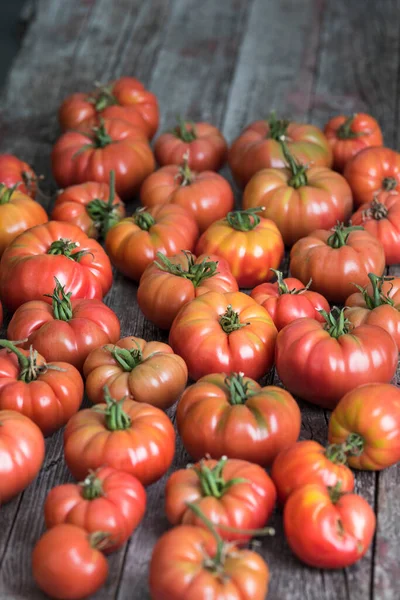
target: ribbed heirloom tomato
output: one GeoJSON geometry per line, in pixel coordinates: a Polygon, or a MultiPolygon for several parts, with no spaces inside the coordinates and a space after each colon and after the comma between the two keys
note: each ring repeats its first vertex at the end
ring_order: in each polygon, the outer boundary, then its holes
{"type": "Polygon", "coordinates": [[[35,198],[37,190],[37,177],[30,165],[11,154],[0,154],[0,183],[4,184],[6,187],[10,188],[18,184],[18,189],[22,194],[26,194],[32,198],[35,198]]]}

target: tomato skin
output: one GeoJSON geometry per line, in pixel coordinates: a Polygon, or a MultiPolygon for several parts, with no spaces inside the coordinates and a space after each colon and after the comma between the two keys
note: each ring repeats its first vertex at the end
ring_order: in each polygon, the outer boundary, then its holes
{"type": "Polygon", "coordinates": [[[354,156],[367,147],[377,147],[383,145],[383,137],[382,132],[378,123],[372,116],[364,113],[358,113],[349,118],[344,115],[339,115],[330,119],[325,126],[324,133],[333,151],[333,168],[340,172],[343,171],[348,161],[354,156]]]}
{"type": "Polygon", "coordinates": [[[43,463],[45,452],[45,444],[43,436],[38,426],[30,419],[19,412],[11,410],[0,410],[0,501],[3,505],[25,489],[36,477],[43,463]]]}
{"type": "Polygon", "coordinates": [[[37,191],[37,177],[30,165],[11,154],[0,154],[0,182],[10,188],[17,184],[18,184],[18,191],[23,194],[27,195],[34,199],[37,191]]]}
{"type": "Polygon", "coordinates": [[[233,547],[228,552],[222,568],[222,576],[215,573],[203,567],[205,552],[208,557],[215,557],[217,550],[216,540],[210,532],[202,528],[189,525],[181,525],[170,530],[163,534],[154,547],[150,565],[150,574],[149,583],[152,600],[206,600],[211,597],[216,600],[264,600],[268,589],[269,573],[267,565],[258,554],[252,551],[233,547]]]}
{"type": "Polygon", "coordinates": [[[34,547],[32,555],[32,566],[33,576],[39,588],[49,596],[61,600],[80,600],[96,592],[106,581],[108,574],[108,563],[101,551],[91,545],[90,536],[84,529],[70,524],[61,524],[45,532],[34,547]]]}
{"type": "Polygon", "coordinates": [[[291,494],[284,508],[284,529],[289,546],[301,561],[313,567],[334,569],[347,567],[353,564],[363,557],[370,545],[375,531],[376,521],[374,512],[367,502],[359,495],[349,493],[342,496],[336,503],[332,502],[327,487],[319,484],[310,484],[299,488],[291,494]]]}
{"type": "Polygon", "coordinates": [[[175,352],[185,360],[191,378],[196,380],[210,373],[221,372],[243,372],[246,376],[258,379],[267,373],[272,364],[277,331],[269,314],[251,298],[242,292],[234,292],[222,294],[217,292],[209,292],[196,298],[180,310],[172,325],[169,336],[169,343],[175,352]],[[219,322],[229,311],[229,305],[237,313],[240,324],[247,324],[227,334],[219,322]],[[198,360],[201,352],[201,361],[198,360]]]}
{"type": "Polygon", "coordinates": [[[372,383],[367,385],[360,386],[346,394],[341,400],[332,414],[329,423],[328,438],[330,443],[342,443],[346,441],[350,433],[358,434],[363,439],[363,450],[359,456],[348,455],[348,463],[352,468],[368,470],[380,470],[397,463],[400,459],[400,390],[393,385],[387,384],[372,383]]]}

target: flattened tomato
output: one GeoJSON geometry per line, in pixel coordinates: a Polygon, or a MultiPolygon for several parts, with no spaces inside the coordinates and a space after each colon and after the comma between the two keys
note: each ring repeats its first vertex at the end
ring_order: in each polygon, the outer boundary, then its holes
{"type": "Polygon", "coordinates": [[[6,187],[10,188],[18,184],[18,191],[31,197],[31,198],[35,198],[37,190],[37,182],[38,178],[32,168],[25,162],[13,155],[9,154],[0,154],[0,183],[4,184],[6,187]]]}

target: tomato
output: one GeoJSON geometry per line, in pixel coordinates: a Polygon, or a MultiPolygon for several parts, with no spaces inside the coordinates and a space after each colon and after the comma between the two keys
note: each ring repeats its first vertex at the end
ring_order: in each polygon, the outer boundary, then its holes
{"type": "Polygon", "coordinates": [[[61,524],[45,532],[34,547],[32,555],[32,564],[33,576],[39,588],[49,596],[62,600],[79,600],[95,593],[106,581],[108,574],[108,562],[100,550],[104,547],[104,534],[100,532],[89,534],[83,529],[77,526],[69,524],[61,524]]]}
{"type": "Polygon", "coordinates": [[[346,163],[344,174],[352,190],[354,199],[356,206],[373,201],[376,194],[383,191],[389,191],[397,189],[400,182],[400,154],[393,150],[383,147],[374,147],[364,149],[346,163]]]}
{"type": "Polygon", "coordinates": [[[150,140],[157,130],[159,121],[159,110],[156,96],[146,89],[140,81],[132,77],[123,77],[104,86],[99,86],[89,94],[81,93],[75,93],[67,97],[60,106],[59,113],[59,122],[63,130],[73,130],[85,123],[90,122],[100,116],[104,118],[121,119],[130,123],[141,129],[150,140]]]}
{"type": "Polygon", "coordinates": [[[323,296],[315,292],[309,290],[309,283],[305,287],[300,280],[293,278],[283,278],[282,272],[274,270],[277,277],[277,282],[273,283],[265,283],[258,286],[252,290],[250,296],[268,311],[278,331],[291,322],[301,318],[309,317],[324,322],[324,318],[319,311],[324,310],[328,312],[330,309],[329,304],[323,296]]]}
{"type": "Polygon", "coordinates": [[[46,436],[51,434],[65,424],[73,414],[77,412],[83,399],[83,380],[75,367],[64,362],[52,362],[46,363],[43,357],[31,348],[29,352],[18,348],[8,340],[0,340],[0,373],[0,410],[10,410],[17,411],[32,419],[46,436]]]}
{"type": "Polygon", "coordinates": [[[279,502],[284,504],[294,491],[305,485],[313,483],[333,487],[339,484],[342,492],[351,492],[354,488],[354,477],[352,472],[346,465],[346,455],[339,446],[331,445],[326,448],[314,440],[303,440],[281,451],[275,459],[272,467],[271,476],[277,490],[279,502]]]}
{"type": "Polygon", "coordinates": [[[268,280],[272,277],[271,268],[278,268],[284,253],[284,244],[280,233],[273,221],[259,216],[260,208],[254,208],[246,210],[229,212],[225,219],[214,222],[201,236],[196,247],[196,254],[215,254],[227,260],[232,272],[238,283],[239,287],[249,288],[268,280]]]}
{"type": "Polygon", "coordinates": [[[150,576],[149,583],[152,600],[205,600],[209,598],[216,600],[265,600],[268,588],[269,574],[267,565],[257,553],[246,549],[240,549],[230,544],[225,546],[211,532],[199,527],[188,525],[181,525],[163,534],[154,547],[150,565],[150,576]]]}
{"type": "Polygon", "coordinates": [[[121,119],[104,119],[95,127],[83,127],[78,131],[68,131],[59,138],[52,150],[52,168],[54,177],[58,185],[63,188],[76,184],[91,182],[107,183],[111,169],[115,172],[116,192],[123,200],[128,199],[138,190],[142,182],[155,168],[154,157],[147,139],[142,130],[121,119]]]}
{"type": "Polygon", "coordinates": [[[289,498],[284,508],[284,529],[289,546],[300,560],[313,567],[334,569],[347,567],[355,563],[365,555],[372,541],[375,532],[376,520],[374,512],[367,502],[359,495],[350,493],[344,494],[338,493],[335,488],[330,489],[323,485],[317,483],[303,486],[294,491],[289,498]]]}
{"type": "Polygon", "coordinates": [[[114,312],[101,301],[97,299],[70,299],[70,293],[66,294],[64,288],[56,278],[56,285],[52,295],[52,305],[40,300],[28,302],[20,306],[14,314],[8,326],[7,335],[10,340],[26,340],[21,347],[28,349],[32,345],[48,361],[64,361],[73,365],[80,370],[89,352],[103,344],[116,342],[120,336],[120,326],[118,318],[114,312]]]}
{"type": "Polygon", "coordinates": [[[261,387],[258,383],[240,374],[228,375],[215,373],[202,378],[195,384],[187,388],[178,404],[176,416],[178,429],[185,448],[196,461],[207,454],[217,459],[224,455],[253,462],[265,466],[271,465],[276,456],[280,451],[296,442],[300,433],[301,419],[299,407],[289,392],[274,386],[261,387]]]}
{"type": "Polygon", "coordinates": [[[147,342],[143,339],[130,336],[122,339],[111,345],[105,345],[94,350],[88,355],[83,368],[86,381],[86,392],[90,400],[94,403],[103,402],[103,389],[106,384],[112,396],[119,400],[128,396],[138,402],[151,404],[165,410],[174,404],[185,388],[187,381],[188,373],[186,365],[182,358],[173,352],[172,348],[164,343],[156,341],[147,342]]]}
{"type": "Polygon", "coordinates": [[[218,174],[212,171],[204,171],[197,173],[191,170],[186,156],[183,166],[173,165],[168,165],[151,174],[143,183],[140,192],[140,196],[142,204],[149,207],[159,204],[171,203],[183,206],[193,215],[199,227],[200,232],[204,231],[215,221],[224,217],[228,212],[233,210],[234,204],[234,197],[232,189],[228,181],[218,174]]]}
{"type": "Polygon", "coordinates": [[[69,523],[85,529],[89,533],[100,531],[109,535],[109,543],[106,548],[106,552],[112,552],[123,545],[141,521],[144,515],[146,506],[146,492],[139,480],[129,474],[110,467],[103,467],[94,472],[90,472],[84,480],[78,484],[68,483],[53,488],[47,496],[44,507],[45,521],[48,529],[63,523],[69,523]]]}
{"type": "Polygon", "coordinates": [[[340,224],[330,230],[317,230],[308,236],[296,242],[290,253],[290,271],[293,277],[297,278],[306,285],[311,279],[310,289],[320,293],[329,301],[343,303],[354,290],[354,283],[364,287],[369,282],[368,273],[372,272],[382,276],[385,268],[385,257],[383,248],[379,241],[361,227],[345,227],[340,224]]]}
{"type": "Polygon", "coordinates": [[[106,249],[113,263],[124,275],[138,281],[147,266],[153,262],[158,251],[168,256],[172,256],[183,250],[192,251],[198,238],[198,227],[193,217],[183,207],[171,204],[158,205],[148,209],[144,208],[136,210],[132,217],[124,219],[110,229],[106,237],[106,249]]]}
{"type": "Polygon", "coordinates": [[[30,196],[31,198],[35,198],[37,190],[37,182],[38,178],[32,168],[25,162],[13,155],[9,154],[0,154],[0,183],[4,184],[6,187],[11,188],[18,184],[18,191],[23,194],[30,196]]]}
{"type": "Polygon", "coordinates": [[[105,391],[105,403],[89,409],[81,410],[70,419],[64,431],[64,447],[65,461],[73,476],[78,480],[85,478],[89,470],[93,470],[105,465],[124,471],[138,478],[143,485],[148,485],[159,479],[170,467],[174,455],[175,443],[175,433],[172,423],[163,411],[149,404],[141,403],[126,399],[117,402],[105,391]]]}
{"type": "Polygon", "coordinates": [[[241,187],[245,187],[254,174],[265,168],[282,168],[286,166],[285,159],[282,152],[281,141],[285,141],[291,153],[299,161],[304,164],[311,164],[315,166],[330,167],[332,163],[332,151],[322,131],[313,125],[301,124],[278,119],[273,113],[269,120],[263,120],[255,121],[245,128],[229,149],[228,162],[236,182],[241,187]]]}
{"type": "Polygon", "coordinates": [[[344,310],[334,308],[329,314],[325,313],[326,324],[321,323],[313,319],[300,319],[289,324],[278,334],[275,359],[277,372],[284,386],[293,394],[324,408],[333,409],[344,394],[362,384],[373,382],[385,383],[390,381],[395,374],[398,357],[397,347],[391,335],[379,326],[363,325],[353,328],[344,316],[344,310]]]}
{"type": "Polygon", "coordinates": [[[26,488],[36,477],[43,463],[45,452],[45,445],[43,435],[38,427],[32,420],[20,413],[12,410],[0,410],[0,503],[3,505],[26,488]]]}
{"type": "Polygon", "coordinates": [[[228,148],[227,144],[221,132],[211,124],[203,122],[196,123],[179,119],[177,125],[172,132],[165,132],[158,138],[155,144],[154,150],[157,161],[161,166],[168,165],[181,165],[186,155],[187,156],[188,166],[195,171],[217,171],[222,167],[225,162],[228,148]]]}
{"type": "Polygon", "coordinates": [[[380,470],[397,463],[400,459],[400,391],[396,386],[388,384],[374,383],[358,387],[345,395],[334,410],[330,418],[328,436],[331,443],[343,445],[343,450],[348,453],[348,463],[352,468],[370,470],[380,470]]]}
{"type": "MultiPolygon", "coordinates": [[[[68,223],[51,221],[43,225],[37,226],[19,235],[8,247],[4,253],[0,265],[0,294],[4,303],[14,311],[22,304],[31,300],[42,300],[44,295],[53,293],[55,276],[65,288],[65,293],[71,293],[71,298],[102,298],[110,289],[112,282],[112,271],[110,261],[102,247],[94,240],[87,237],[79,227],[68,223]]],[[[51,304],[51,297],[47,301],[51,304]]]]}
{"type": "Polygon", "coordinates": [[[141,277],[137,294],[137,302],[145,317],[162,329],[169,329],[181,307],[187,304],[195,298],[209,291],[226,292],[236,292],[239,288],[226,260],[215,255],[201,255],[197,258],[189,252],[184,251],[178,255],[168,258],[157,252],[157,260],[148,266],[141,277]]]}
{"type": "Polygon", "coordinates": [[[375,147],[383,145],[383,139],[382,132],[378,123],[372,116],[364,113],[359,113],[349,116],[339,115],[330,119],[323,130],[333,152],[333,167],[342,173],[347,162],[354,156],[367,147],[375,147]]]}
{"type": "Polygon", "coordinates": [[[254,300],[242,292],[221,293],[217,292],[209,292],[194,299],[180,310],[172,325],[169,336],[169,343],[177,354],[185,360],[191,378],[196,380],[210,373],[221,372],[243,372],[246,376],[258,379],[266,374],[272,365],[277,331],[267,311],[254,300]]]}

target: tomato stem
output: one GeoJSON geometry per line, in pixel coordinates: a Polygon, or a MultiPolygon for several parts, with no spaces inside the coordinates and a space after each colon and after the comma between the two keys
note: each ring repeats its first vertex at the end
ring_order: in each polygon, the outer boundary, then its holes
{"type": "Polygon", "coordinates": [[[143,357],[142,352],[140,346],[135,339],[136,348],[130,349],[130,350],[116,346],[115,345],[111,351],[111,355],[125,371],[130,372],[136,367],[143,361],[143,357]]]}
{"type": "Polygon", "coordinates": [[[385,177],[382,182],[382,186],[384,191],[390,191],[394,190],[397,186],[397,180],[393,177],[385,177]]]}
{"type": "Polygon", "coordinates": [[[377,198],[374,198],[372,202],[370,207],[362,212],[363,220],[370,218],[372,218],[379,221],[387,218],[388,214],[388,210],[384,204],[380,202],[377,198]]]}
{"type": "Polygon", "coordinates": [[[333,463],[339,465],[343,465],[347,464],[347,455],[345,450],[345,446],[342,444],[331,444],[326,447],[325,453],[325,457],[333,463]]]}
{"type": "Polygon", "coordinates": [[[119,104],[116,98],[112,93],[112,85],[107,86],[98,86],[98,89],[90,95],[85,98],[90,103],[94,104],[96,112],[101,112],[106,108],[110,106],[119,104]]]}
{"type": "Polygon", "coordinates": [[[17,356],[18,362],[20,367],[19,380],[28,383],[36,380],[40,375],[46,373],[48,369],[60,371],[64,371],[65,370],[53,365],[49,365],[44,362],[40,365],[37,364],[38,353],[31,345],[29,352],[29,356],[27,356],[10,341],[2,339],[4,340],[0,340],[0,347],[6,348],[17,356]]]}
{"type": "Polygon", "coordinates": [[[229,392],[229,404],[234,405],[245,404],[250,397],[255,394],[255,391],[251,389],[252,380],[249,380],[245,382],[243,373],[233,373],[225,378],[225,384],[228,388],[229,392]]]}
{"type": "Polygon", "coordinates": [[[91,471],[86,477],[83,481],[79,483],[82,489],[81,493],[83,498],[87,500],[93,500],[102,496],[104,496],[102,481],[97,477],[96,472],[91,471]]]}
{"type": "Polygon", "coordinates": [[[178,176],[180,179],[180,187],[188,186],[193,183],[195,179],[195,175],[193,171],[189,168],[189,161],[190,153],[188,150],[183,156],[183,164],[179,167],[178,176]]]}
{"type": "Polygon", "coordinates": [[[52,255],[60,256],[62,255],[69,259],[74,261],[79,262],[83,256],[91,253],[87,250],[83,250],[76,252],[72,251],[79,247],[79,242],[74,242],[68,239],[61,238],[53,242],[52,243],[47,252],[47,254],[52,255]]]}
{"type": "Polygon", "coordinates": [[[223,456],[213,468],[209,468],[202,459],[198,465],[191,466],[198,476],[202,490],[203,496],[211,496],[217,498],[221,498],[230,487],[242,483],[248,483],[248,480],[241,478],[233,478],[228,481],[224,480],[222,472],[227,461],[227,457],[223,456]]]}
{"type": "Polygon", "coordinates": [[[291,172],[291,176],[288,181],[288,185],[296,189],[307,185],[308,183],[306,172],[307,172],[307,167],[298,162],[295,158],[290,152],[289,149],[284,140],[284,135],[279,140],[280,146],[281,144],[282,153],[287,163],[288,167],[291,172]]]}
{"type": "Polygon", "coordinates": [[[127,413],[123,409],[122,405],[125,399],[125,397],[119,401],[117,401],[111,397],[107,386],[104,386],[104,399],[107,406],[105,409],[99,409],[95,406],[93,410],[104,413],[105,419],[105,423],[108,430],[112,431],[128,429],[131,425],[131,419],[127,413]]]}
{"type": "Polygon", "coordinates": [[[170,274],[190,280],[195,288],[202,284],[204,280],[212,277],[218,274],[217,268],[219,263],[215,261],[208,261],[206,256],[201,263],[195,263],[195,256],[189,251],[183,250],[188,262],[188,266],[186,270],[180,265],[174,263],[167,257],[158,251],[156,255],[160,262],[154,260],[154,264],[161,270],[170,274]]]}
{"type": "Polygon", "coordinates": [[[92,138],[93,142],[92,146],[95,148],[104,148],[110,144],[113,143],[113,139],[109,135],[106,130],[105,123],[103,119],[99,117],[99,125],[92,128],[93,134],[92,138]]]}
{"type": "Polygon", "coordinates": [[[172,133],[178,138],[184,142],[189,143],[197,139],[197,134],[195,124],[191,121],[185,121],[180,115],[177,119],[177,124],[172,133]]]}
{"type": "Polygon", "coordinates": [[[226,217],[226,220],[231,227],[236,230],[245,232],[253,230],[260,222],[261,218],[256,214],[264,210],[264,207],[255,207],[244,210],[233,211],[228,213],[226,217]]]}
{"type": "Polygon", "coordinates": [[[339,481],[333,486],[328,486],[328,491],[331,501],[334,505],[338,503],[340,499],[344,494],[341,490],[342,483],[343,482],[339,481]]]}
{"type": "Polygon", "coordinates": [[[313,279],[310,279],[306,286],[302,288],[289,290],[289,289],[283,277],[284,277],[282,272],[278,270],[271,268],[270,270],[274,272],[277,278],[278,291],[280,296],[286,294],[299,295],[309,290],[313,279]]]}
{"type": "Polygon", "coordinates": [[[344,314],[345,308],[340,309],[337,307],[333,307],[329,314],[324,310],[320,310],[318,311],[324,318],[326,322],[325,327],[331,337],[336,338],[336,339],[348,333],[350,329],[350,321],[346,319],[344,314]]]}
{"type": "Polygon", "coordinates": [[[56,320],[61,320],[67,322],[71,320],[73,316],[72,304],[70,299],[72,294],[71,292],[65,294],[65,286],[62,286],[58,279],[54,277],[56,285],[53,291],[53,294],[43,294],[47,297],[52,298],[52,303],[53,315],[56,320]]]}
{"type": "Polygon", "coordinates": [[[288,120],[281,119],[277,119],[275,111],[272,111],[269,118],[268,123],[269,127],[269,131],[267,135],[267,138],[276,140],[277,142],[283,138],[284,140],[288,139],[286,135],[289,122],[288,120]]]}
{"type": "Polygon", "coordinates": [[[109,229],[119,221],[120,217],[118,216],[117,209],[120,205],[120,203],[114,204],[115,194],[115,172],[110,170],[109,197],[107,201],[97,198],[93,199],[86,207],[86,210],[93,222],[94,227],[99,231],[99,235],[104,238],[109,229]]]}
{"type": "Polygon", "coordinates": [[[205,566],[212,569],[217,569],[223,565],[225,557],[225,553],[224,551],[226,547],[223,540],[215,528],[211,520],[207,518],[203,512],[196,504],[192,503],[187,503],[187,507],[192,510],[195,514],[206,526],[206,527],[214,537],[217,543],[217,547],[215,555],[205,566]]]}
{"type": "Polygon", "coordinates": [[[101,551],[103,551],[109,547],[112,543],[111,536],[109,532],[97,531],[88,534],[89,543],[92,548],[101,551]]]}
{"type": "Polygon", "coordinates": [[[367,307],[369,310],[373,310],[378,307],[382,305],[387,304],[394,307],[395,304],[393,300],[390,296],[393,286],[392,287],[387,294],[383,294],[382,288],[385,281],[390,281],[394,279],[394,277],[378,276],[372,273],[369,273],[368,276],[371,282],[372,288],[372,295],[368,294],[368,289],[362,287],[357,284],[353,283],[353,284],[362,294],[367,307]]]}
{"type": "Polygon", "coordinates": [[[13,187],[7,187],[5,184],[1,183],[0,186],[0,205],[2,205],[6,204],[10,202],[13,194],[20,184],[20,182],[16,183],[13,187]]]}
{"type": "Polygon", "coordinates": [[[341,248],[346,245],[349,236],[351,232],[359,230],[364,230],[363,226],[353,226],[345,227],[343,223],[339,223],[334,227],[332,228],[333,234],[329,237],[326,244],[335,249],[341,248]]]}
{"type": "Polygon", "coordinates": [[[155,220],[149,212],[146,212],[145,208],[140,208],[136,210],[133,216],[133,219],[136,225],[142,229],[142,230],[147,231],[155,224],[155,220]]]}
{"type": "Polygon", "coordinates": [[[337,138],[343,140],[354,139],[366,135],[366,132],[360,131],[355,133],[352,129],[352,127],[355,117],[358,115],[354,114],[351,116],[347,117],[341,126],[336,130],[336,134],[337,138]]]}
{"type": "Polygon", "coordinates": [[[224,314],[220,318],[219,322],[221,327],[225,333],[229,334],[250,324],[248,323],[241,323],[240,320],[239,313],[233,310],[232,306],[228,305],[226,310],[224,314]]]}
{"type": "Polygon", "coordinates": [[[364,449],[364,443],[365,445],[364,439],[360,434],[356,433],[351,433],[347,438],[345,444],[345,450],[349,456],[359,456],[363,453],[364,449]]]}

